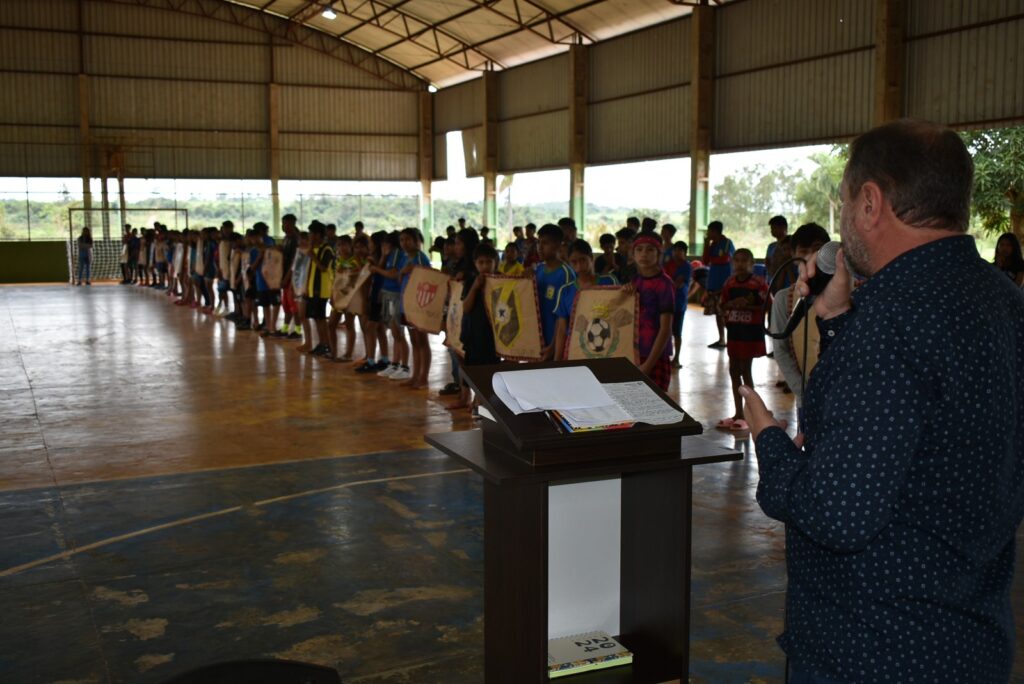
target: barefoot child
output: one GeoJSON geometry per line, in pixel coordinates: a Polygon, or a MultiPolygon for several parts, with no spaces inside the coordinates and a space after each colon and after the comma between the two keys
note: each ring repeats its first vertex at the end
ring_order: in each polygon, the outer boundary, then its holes
{"type": "Polygon", "coordinates": [[[735,251],[732,262],[733,275],[726,281],[722,289],[720,302],[728,333],[727,351],[729,358],[729,369],[735,408],[734,417],[721,420],[716,427],[737,431],[748,430],[743,410],[743,404],[739,389],[742,385],[754,386],[751,372],[753,359],[766,355],[763,321],[768,289],[767,281],[753,273],[754,259],[751,250],[742,248],[735,251]]]}

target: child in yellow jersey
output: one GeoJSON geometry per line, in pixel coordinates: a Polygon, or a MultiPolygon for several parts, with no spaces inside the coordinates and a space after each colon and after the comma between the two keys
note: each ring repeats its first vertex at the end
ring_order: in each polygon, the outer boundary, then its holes
{"type": "Polygon", "coordinates": [[[524,267],[519,258],[519,251],[515,242],[509,242],[506,246],[504,251],[503,258],[499,266],[498,271],[503,275],[517,277],[523,276],[524,271],[524,267]]]}
{"type": "Polygon", "coordinates": [[[306,315],[316,327],[318,336],[318,343],[311,353],[317,355],[331,357],[333,353],[327,327],[326,305],[332,293],[335,255],[333,250],[325,241],[325,225],[315,220],[309,227],[310,239],[310,263],[306,294],[307,298],[306,315]]]}

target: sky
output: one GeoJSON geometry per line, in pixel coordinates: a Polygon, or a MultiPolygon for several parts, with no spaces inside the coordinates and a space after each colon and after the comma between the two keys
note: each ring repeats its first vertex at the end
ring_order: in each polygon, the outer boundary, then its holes
{"type": "MultiPolygon", "coordinates": [[[[689,158],[682,158],[617,165],[588,167],[585,176],[587,202],[599,206],[661,209],[675,211],[685,210],[689,204],[689,158]]],[[[127,179],[126,186],[128,201],[157,194],[167,197],[211,197],[221,193],[232,195],[240,194],[270,195],[270,181],[153,180],[127,179]]],[[[712,188],[727,176],[743,168],[759,164],[769,169],[784,164],[809,172],[815,166],[807,158],[813,152],[830,150],[829,146],[812,146],[712,155],[710,167],[710,179],[712,188]]],[[[360,194],[417,196],[421,188],[417,182],[354,182],[280,181],[280,193],[285,201],[299,194],[355,195],[360,194]]],[[[569,173],[567,169],[515,174],[510,189],[513,204],[532,204],[548,202],[569,202],[569,173]]],[[[448,135],[449,180],[433,183],[433,198],[468,202],[481,201],[484,183],[481,178],[466,179],[460,133],[455,132],[448,135]]],[[[0,178],[0,199],[20,199],[25,197],[26,184],[33,200],[58,199],[63,185],[75,195],[80,194],[81,179],[0,178]]],[[[92,185],[95,198],[100,194],[100,180],[94,179],[92,185]]],[[[112,199],[116,199],[116,183],[112,182],[110,188],[112,199]]],[[[499,201],[507,201],[504,193],[499,201]]]]}

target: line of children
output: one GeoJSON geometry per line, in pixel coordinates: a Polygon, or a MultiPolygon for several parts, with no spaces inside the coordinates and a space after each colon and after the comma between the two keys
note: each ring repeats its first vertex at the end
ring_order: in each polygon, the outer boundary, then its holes
{"type": "MultiPolygon", "coordinates": [[[[147,238],[147,272],[180,298],[176,302],[212,312],[215,302],[241,330],[260,330],[267,336],[302,338],[301,350],[338,361],[352,361],[358,323],[363,335],[364,355],[354,370],[402,381],[411,388],[426,388],[431,362],[429,335],[406,324],[401,299],[414,267],[431,267],[423,248],[418,229],[336,237],[333,247],[327,226],[315,221],[301,234],[287,216],[286,265],[281,290],[271,289],[260,269],[266,250],[276,247],[265,223],[258,223],[242,237],[228,221],[218,229],[175,231],[160,229],[147,238]],[[366,264],[371,270],[363,316],[350,311],[326,311],[337,271],[359,272],[366,264]],[[289,291],[284,330],[275,327],[282,290],[289,291]],[[344,346],[339,344],[338,325],[345,326],[344,346]],[[221,260],[220,249],[230,249],[230,255],[221,260]],[[295,249],[288,255],[288,239],[295,249]]],[[[503,258],[470,227],[439,244],[448,274],[462,282],[463,315],[461,341],[466,354],[459,364],[498,363],[492,330],[481,297],[486,276],[496,274],[534,278],[537,286],[545,359],[562,359],[566,352],[566,337],[576,295],[581,288],[619,285],[639,296],[638,344],[640,369],[662,388],[668,390],[673,365],[678,368],[682,328],[691,275],[686,242],[668,243],[676,232],[663,225],[660,236],[648,221],[647,230],[637,232],[631,227],[601,237],[602,252],[596,264],[592,247],[583,239],[565,243],[565,231],[557,225],[526,226],[526,237],[506,245],[503,258]],[[522,266],[534,250],[538,262],[528,270],[522,266]],[[528,245],[535,234],[535,250],[528,245]]],[[[731,265],[736,274],[722,285],[717,298],[728,325],[730,373],[735,388],[749,380],[752,359],[764,354],[763,330],[756,322],[767,301],[764,279],[754,276],[750,250],[738,250],[731,265]]],[[[744,429],[742,407],[737,400],[736,414],[719,426],[744,429]]],[[[461,398],[453,408],[472,404],[456,372],[455,388],[461,398]]],[[[565,224],[571,235],[575,226],[565,224]]]]}

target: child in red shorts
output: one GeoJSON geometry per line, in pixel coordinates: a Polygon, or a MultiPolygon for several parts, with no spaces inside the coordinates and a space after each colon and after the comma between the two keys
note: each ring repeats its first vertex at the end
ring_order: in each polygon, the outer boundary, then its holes
{"type": "Polygon", "coordinates": [[[727,351],[729,358],[729,369],[736,414],[719,422],[717,427],[737,431],[750,429],[744,418],[742,399],[738,389],[744,384],[753,387],[752,362],[754,358],[766,356],[763,322],[768,293],[767,281],[753,273],[754,259],[751,250],[741,248],[736,251],[732,259],[733,274],[726,282],[722,290],[720,302],[728,334],[727,351]]]}

